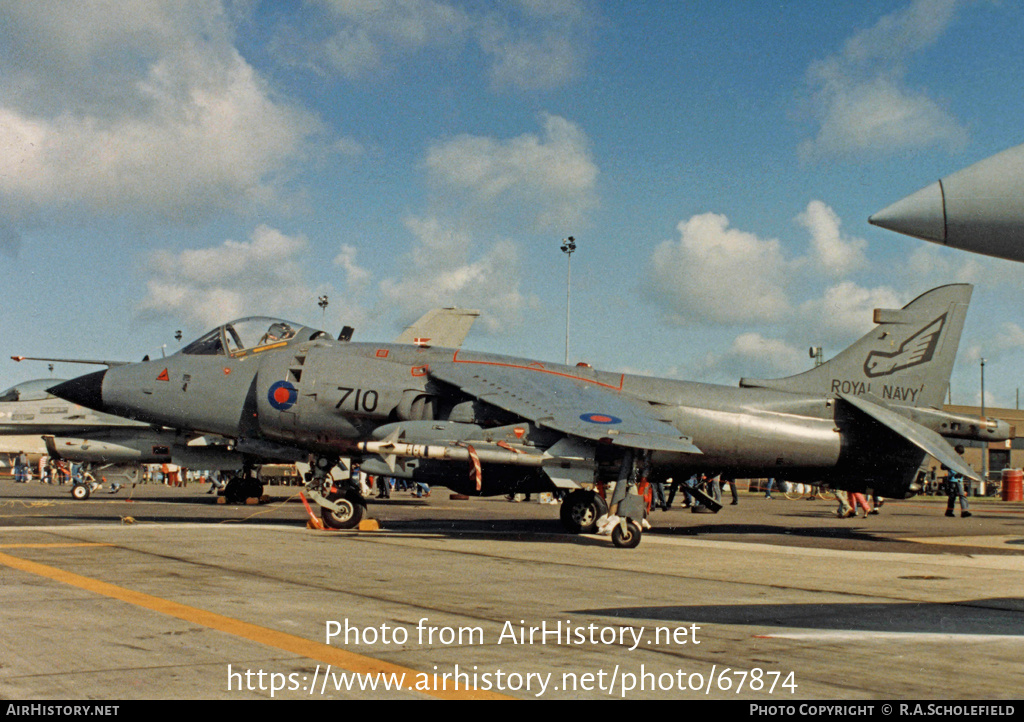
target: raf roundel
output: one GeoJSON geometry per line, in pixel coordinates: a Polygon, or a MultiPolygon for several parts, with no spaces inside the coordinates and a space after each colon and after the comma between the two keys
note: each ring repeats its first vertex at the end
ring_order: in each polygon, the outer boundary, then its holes
{"type": "Polygon", "coordinates": [[[295,404],[298,395],[296,389],[290,382],[282,380],[275,383],[269,388],[268,395],[268,400],[272,407],[280,411],[284,411],[290,408],[295,404]]]}
{"type": "Polygon", "coordinates": [[[622,419],[608,414],[594,413],[586,413],[579,416],[579,418],[584,421],[590,423],[605,425],[612,425],[621,423],[622,419]]]}

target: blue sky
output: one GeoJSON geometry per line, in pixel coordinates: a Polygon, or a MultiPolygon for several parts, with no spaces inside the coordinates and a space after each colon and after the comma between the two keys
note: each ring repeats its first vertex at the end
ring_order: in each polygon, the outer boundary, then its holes
{"type": "MultiPolygon", "coordinates": [[[[560,362],[564,353],[566,259],[558,246],[573,234],[571,358],[602,368],[732,384],[741,376],[779,377],[809,368],[808,346],[821,345],[830,357],[868,329],[873,307],[898,307],[935,285],[966,280],[977,286],[953,380],[954,403],[978,402],[980,357],[986,357],[986,403],[1013,407],[1024,367],[1023,269],[1016,264],[925,244],[866,224],[867,216],[944,175],[1021,142],[1024,11],[1018,2],[923,0],[915,2],[462,2],[435,0],[300,2],[0,2],[0,146],[0,255],[7,269],[2,332],[4,354],[135,359],[177,349],[176,329],[188,340],[219,323],[241,315],[277,315],[333,331],[355,325],[357,339],[390,339],[432,305],[463,305],[484,312],[466,346],[560,362]],[[316,305],[322,293],[331,299],[325,315],[316,305]]],[[[47,373],[9,361],[0,367],[2,387],[47,373]]],[[[88,369],[60,364],[54,375],[73,376],[88,369]]]]}

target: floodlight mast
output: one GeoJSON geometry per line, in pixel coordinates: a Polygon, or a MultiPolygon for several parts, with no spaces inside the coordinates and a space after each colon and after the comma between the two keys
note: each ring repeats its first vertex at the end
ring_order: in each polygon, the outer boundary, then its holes
{"type": "MultiPolygon", "coordinates": [[[[980,490],[981,494],[985,494],[986,490],[985,486],[988,481],[989,467],[989,450],[988,443],[982,442],[982,477],[985,482],[980,490]]],[[[980,360],[980,414],[983,419],[985,416],[985,368],[986,360],[983,356],[980,360]]]]}
{"type": "Polygon", "coordinates": [[[566,312],[565,351],[565,364],[568,365],[569,361],[570,318],[570,300],[571,278],[571,255],[576,249],[576,243],[573,236],[569,236],[561,245],[561,251],[567,255],[567,289],[566,312]]]}

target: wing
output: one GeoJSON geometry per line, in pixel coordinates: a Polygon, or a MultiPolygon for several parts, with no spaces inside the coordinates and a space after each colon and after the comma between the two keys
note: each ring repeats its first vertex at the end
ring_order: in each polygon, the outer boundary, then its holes
{"type": "Polygon", "coordinates": [[[683,453],[702,453],[693,443],[668,421],[665,407],[656,406],[624,395],[615,390],[570,374],[513,365],[453,362],[431,364],[429,371],[431,377],[456,387],[469,395],[529,420],[540,426],[593,441],[602,441],[626,447],[683,453]]]}
{"type": "Polygon", "coordinates": [[[452,308],[439,308],[429,311],[403,331],[395,341],[401,343],[435,347],[456,348],[460,347],[480,312],[475,310],[452,308]]]}

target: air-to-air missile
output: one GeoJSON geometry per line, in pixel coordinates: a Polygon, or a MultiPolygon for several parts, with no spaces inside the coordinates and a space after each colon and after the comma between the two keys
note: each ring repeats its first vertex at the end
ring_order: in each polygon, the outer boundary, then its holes
{"type": "Polygon", "coordinates": [[[869,222],[875,225],[929,241],[985,255],[1024,262],[1024,145],[1019,145],[997,154],[939,180],[883,209],[869,218],[869,222]]]}

